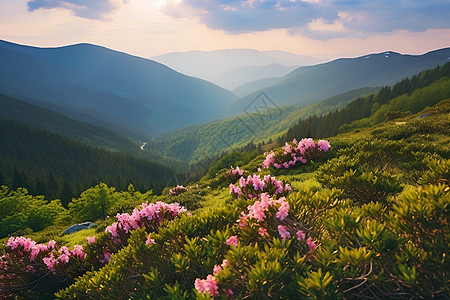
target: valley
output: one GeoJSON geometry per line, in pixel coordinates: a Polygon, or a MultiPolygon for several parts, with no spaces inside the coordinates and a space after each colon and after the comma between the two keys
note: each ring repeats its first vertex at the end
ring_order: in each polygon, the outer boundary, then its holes
{"type": "Polygon", "coordinates": [[[374,299],[445,298],[449,295],[448,248],[450,109],[450,47],[419,55],[405,55],[390,51],[323,62],[316,59],[277,51],[233,50],[174,53],[154,58],[178,66],[173,69],[155,61],[90,44],[79,44],[54,48],[40,48],[0,41],[0,252],[0,298],[35,299],[73,299],[84,298],[121,299],[228,299],[365,298],[374,299]],[[94,227],[67,235],[61,235],[70,225],[92,222],[94,227]],[[195,70],[200,61],[206,66],[195,70]],[[191,76],[202,73],[202,79],[191,76]]]}

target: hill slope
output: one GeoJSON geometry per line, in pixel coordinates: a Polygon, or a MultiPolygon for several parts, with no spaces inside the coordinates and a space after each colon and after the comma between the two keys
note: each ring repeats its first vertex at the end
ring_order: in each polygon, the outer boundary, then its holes
{"type": "Polygon", "coordinates": [[[250,104],[262,90],[279,106],[288,105],[302,106],[318,102],[322,100],[357,88],[390,85],[402,79],[438,65],[448,62],[450,55],[450,48],[445,48],[420,55],[403,55],[393,52],[386,52],[375,54],[371,54],[356,58],[344,58],[318,65],[302,67],[297,69],[283,77],[279,78],[266,79],[262,84],[255,82],[238,89],[239,94],[252,91],[249,95],[239,98],[227,110],[227,114],[237,114],[250,104]],[[255,92],[255,87],[260,89],[255,92]]]}
{"type": "Polygon", "coordinates": [[[37,48],[0,41],[0,92],[27,101],[32,101],[41,106],[46,106],[78,119],[84,116],[84,120],[101,125],[122,124],[138,131],[151,134],[210,120],[217,116],[235,97],[232,93],[203,80],[186,76],[156,62],[122,53],[98,46],[87,44],[80,44],[57,48],[37,48]]]}
{"type": "MultiPolygon", "coordinates": [[[[330,140],[332,149],[327,158],[285,170],[273,169],[256,170],[263,159],[262,155],[240,169],[246,172],[241,179],[232,178],[225,172],[220,172],[212,179],[195,183],[184,194],[160,196],[157,200],[175,201],[192,198],[210,208],[196,211],[190,216],[182,216],[157,228],[147,226],[130,233],[112,233],[128,239],[105,267],[78,277],[73,285],[57,293],[58,298],[93,298],[132,297],[206,299],[211,296],[261,299],[278,297],[283,299],[314,298],[410,299],[412,295],[425,298],[445,298],[449,295],[448,280],[448,266],[449,228],[447,219],[450,202],[449,177],[449,120],[450,102],[446,100],[420,114],[389,122],[357,132],[338,136],[330,140]],[[262,178],[290,183],[293,189],[286,198],[273,191],[263,195],[258,186],[256,176],[252,177],[255,187],[246,180],[255,173],[262,178]],[[239,196],[229,193],[229,183],[241,186],[243,193],[239,196]],[[399,132],[410,133],[407,138],[399,140],[396,136],[399,132]],[[246,196],[251,192],[259,196],[246,196]],[[423,114],[429,115],[424,119],[419,116],[423,114]],[[269,173],[277,178],[266,177],[269,173]]],[[[111,233],[106,232],[88,251],[102,258],[102,247],[110,245],[111,233]]],[[[116,223],[117,227],[127,225],[124,214],[116,223]]],[[[265,183],[263,192],[270,191],[270,184],[265,183]]],[[[284,148],[275,149],[278,154],[284,152],[284,148]]]]}
{"type": "Polygon", "coordinates": [[[243,147],[247,147],[250,143],[254,143],[254,149],[258,143],[267,142],[271,136],[276,135],[288,129],[296,124],[299,119],[305,119],[312,115],[321,115],[341,107],[357,97],[377,91],[377,88],[361,88],[325,100],[315,104],[300,108],[288,106],[277,109],[273,107],[268,107],[272,110],[256,112],[254,111],[248,114],[243,114],[238,116],[184,128],[162,134],[155,139],[155,145],[162,152],[170,156],[179,158],[184,161],[197,161],[209,157],[213,154],[217,155],[223,151],[235,150],[243,147]]]}
{"type": "Polygon", "coordinates": [[[387,86],[382,88],[378,93],[360,97],[349,103],[346,106],[322,116],[312,116],[307,119],[299,121],[296,125],[291,127],[281,139],[291,139],[297,136],[303,136],[307,134],[311,135],[317,138],[333,136],[340,132],[344,132],[354,129],[367,127],[375,125],[385,120],[397,116],[405,115],[409,113],[416,113],[428,106],[432,106],[440,101],[450,97],[450,62],[435,68],[424,71],[410,78],[404,79],[391,87],[387,86]]]}

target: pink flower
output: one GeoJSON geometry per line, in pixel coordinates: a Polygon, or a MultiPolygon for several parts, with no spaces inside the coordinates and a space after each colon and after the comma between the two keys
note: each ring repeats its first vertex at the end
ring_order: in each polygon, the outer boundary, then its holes
{"type": "Polygon", "coordinates": [[[248,215],[247,215],[243,212],[241,212],[241,217],[240,215],[239,220],[236,221],[239,222],[239,226],[241,227],[245,227],[247,226],[246,221],[248,219],[248,215]]]}
{"type": "Polygon", "coordinates": [[[274,153],[273,151],[268,154],[267,155],[265,160],[262,164],[263,168],[269,168],[272,163],[273,165],[275,161],[274,157],[274,153]]]}
{"type": "Polygon", "coordinates": [[[198,278],[195,281],[195,287],[198,292],[204,294],[209,293],[210,296],[214,297],[219,296],[218,285],[218,283],[216,279],[212,275],[208,275],[206,279],[203,280],[198,278]]]}
{"type": "Polygon", "coordinates": [[[71,254],[67,247],[65,246],[64,246],[60,248],[59,251],[61,254],[66,254],[68,256],[72,255],[71,254]]]}
{"type": "Polygon", "coordinates": [[[320,151],[327,152],[330,148],[331,147],[328,141],[324,140],[319,140],[318,143],[318,147],[320,151]]]}
{"type": "Polygon", "coordinates": [[[238,244],[239,240],[238,240],[237,236],[233,236],[229,237],[226,241],[227,246],[228,245],[232,245],[236,247],[238,246],[238,244]]]}
{"type": "Polygon", "coordinates": [[[317,248],[317,246],[314,241],[313,242],[311,237],[309,237],[306,242],[310,249],[311,250],[313,250],[317,248]]]}
{"type": "Polygon", "coordinates": [[[229,260],[225,259],[222,261],[221,267],[223,268],[227,266],[229,262],[227,261],[229,260]]]}
{"type": "Polygon", "coordinates": [[[49,250],[51,247],[52,249],[55,248],[56,244],[57,243],[53,240],[52,240],[48,242],[48,246],[49,250]]]}
{"type": "Polygon", "coordinates": [[[299,161],[304,164],[306,164],[307,160],[305,158],[301,157],[300,157],[296,159],[298,160],[296,161],[299,161]]]}
{"type": "Polygon", "coordinates": [[[222,270],[222,267],[219,265],[215,265],[213,269],[213,274],[216,275],[222,270]]]}
{"type": "Polygon", "coordinates": [[[108,232],[115,238],[119,237],[119,235],[117,231],[117,227],[118,223],[113,223],[113,224],[109,226],[104,230],[107,232],[108,232]]]}
{"type": "Polygon", "coordinates": [[[276,189],[275,194],[281,194],[283,191],[283,186],[280,186],[280,187],[276,189]]]}
{"type": "Polygon", "coordinates": [[[104,255],[104,256],[107,262],[108,261],[109,262],[110,261],[111,253],[110,252],[106,252],[104,255]]]}
{"type": "Polygon", "coordinates": [[[287,230],[285,226],[281,225],[278,225],[278,229],[279,233],[283,240],[287,240],[285,239],[290,238],[290,234],[288,230],[287,230]]]}
{"type": "Polygon", "coordinates": [[[265,210],[267,210],[269,206],[273,204],[274,200],[266,193],[262,193],[264,194],[261,194],[261,198],[260,203],[261,207],[265,210]]]}
{"type": "Polygon", "coordinates": [[[177,186],[172,188],[172,189],[169,190],[169,195],[174,196],[180,195],[182,193],[187,191],[187,189],[182,185],[177,185],[177,186]]]}
{"type": "Polygon", "coordinates": [[[68,256],[65,254],[61,254],[58,258],[61,262],[68,263],[69,261],[69,256],[68,256]]]}
{"type": "Polygon", "coordinates": [[[95,243],[95,236],[91,236],[93,237],[87,237],[88,243],[95,243]]]}
{"type": "Polygon", "coordinates": [[[316,146],[313,139],[311,138],[305,138],[301,140],[298,145],[298,148],[305,148],[303,149],[315,148],[316,146]]]}
{"type": "Polygon", "coordinates": [[[150,238],[150,236],[149,236],[146,241],[147,246],[148,245],[152,244],[156,244],[157,243],[153,240],[155,239],[150,238]]]}
{"type": "Polygon", "coordinates": [[[282,221],[287,217],[289,210],[289,205],[287,201],[286,201],[284,197],[282,198],[280,198],[277,202],[281,203],[281,207],[280,205],[278,212],[276,214],[276,218],[277,218],[282,221]]]}
{"type": "Polygon", "coordinates": [[[300,230],[299,229],[296,233],[298,241],[299,240],[304,240],[306,236],[304,232],[300,230]]]}
{"type": "Polygon", "coordinates": [[[75,256],[81,258],[79,259],[84,259],[85,255],[85,254],[83,250],[83,246],[81,245],[75,245],[73,251],[72,249],[71,254],[75,256]]]}
{"type": "Polygon", "coordinates": [[[54,256],[52,252],[49,257],[47,257],[43,258],[43,261],[46,266],[47,266],[50,271],[55,271],[54,266],[55,262],[56,264],[56,259],[55,261],[54,256]]]}
{"type": "Polygon", "coordinates": [[[263,227],[261,227],[258,229],[258,233],[262,236],[269,236],[267,229],[263,227]]]}
{"type": "Polygon", "coordinates": [[[284,150],[284,153],[285,155],[289,153],[292,153],[291,146],[292,145],[290,145],[286,142],[284,150]]]}
{"type": "Polygon", "coordinates": [[[265,218],[266,216],[264,212],[265,210],[266,209],[262,206],[260,201],[256,201],[253,205],[249,206],[248,207],[249,212],[248,216],[252,218],[255,218],[258,222],[262,222],[265,218]]]}

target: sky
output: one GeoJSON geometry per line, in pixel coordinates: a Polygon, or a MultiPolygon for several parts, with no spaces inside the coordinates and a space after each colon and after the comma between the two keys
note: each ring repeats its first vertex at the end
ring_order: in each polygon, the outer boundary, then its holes
{"type": "Polygon", "coordinates": [[[406,54],[422,54],[429,51],[450,46],[450,0],[379,0],[375,1],[361,0],[250,0],[244,1],[228,0],[29,0],[0,0],[0,39],[21,44],[43,47],[54,47],[80,43],[92,43],[146,58],[167,53],[197,50],[240,49],[279,50],[326,59],[342,57],[354,57],[374,52],[394,51],[406,54]]]}

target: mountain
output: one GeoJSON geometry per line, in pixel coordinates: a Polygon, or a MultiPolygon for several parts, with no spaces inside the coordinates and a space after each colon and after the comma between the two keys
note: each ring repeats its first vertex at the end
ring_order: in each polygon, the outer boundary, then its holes
{"type": "Polygon", "coordinates": [[[233,89],[248,82],[267,77],[282,76],[293,70],[293,66],[300,66],[316,64],[324,60],[281,51],[260,51],[252,49],[222,49],[224,50],[206,51],[175,52],[159,56],[151,57],[156,61],[160,62],[182,73],[204,79],[228,89],[233,89]],[[255,67],[259,67],[260,74],[255,67]]]}
{"type": "Polygon", "coordinates": [[[211,83],[181,74],[159,63],[91,44],[79,44],[56,48],[37,48],[0,41],[0,93],[55,110],[71,117],[115,130],[122,129],[127,135],[135,131],[139,136],[161,132],[214,119],[235,98],[234,94],[211,83]]]}
{"type": "Polygon", "coordinates": [[[318,102],[322,100],[357,88],[390,85],[402,79],[438,65],[447,62],[450,56],[450,48],[445,48],[420,55],[404,55],[393,52],[387,52],[366,55],[356,58],[344,58],[317,65],[301,67],[282,77],[267,79],[249,84],[236,90],[241,94],[248,92],[252,93],[238,99],[227,109],[226,114],[231,115],[241,113],[262,91],[275,103],[279,106],[288,105],[302,106],[318,102]]]}

